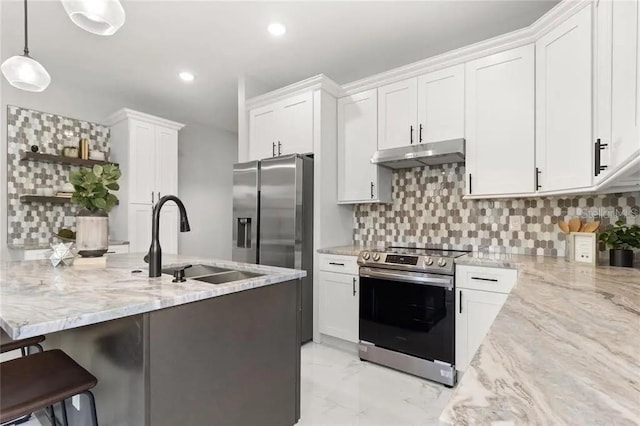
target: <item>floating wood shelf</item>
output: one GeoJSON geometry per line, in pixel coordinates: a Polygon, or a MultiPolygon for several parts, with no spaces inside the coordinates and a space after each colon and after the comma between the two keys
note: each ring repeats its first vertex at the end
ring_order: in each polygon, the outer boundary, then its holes
{"type": "Polygon", "coordinates": [[[25,152],[19,161],[34,161],[72,165],[92,167],[94,165],[100,165],[113,164],[118,165],[118,163],[114,163],[107,161],[95,160],[61,156],[59,155],[46,154],[30,152],[25,152]]]}
{"type": "MultiPolygon", "coordinates": [[[[22,195],[19,200],[23,203],[47,203],[62,204],[71,203],[71,198],[69,197],[47,196],[33,195],[22,195]]],[[[117,206],[119,204],[119,200],[116,203],[117,206]]]]}

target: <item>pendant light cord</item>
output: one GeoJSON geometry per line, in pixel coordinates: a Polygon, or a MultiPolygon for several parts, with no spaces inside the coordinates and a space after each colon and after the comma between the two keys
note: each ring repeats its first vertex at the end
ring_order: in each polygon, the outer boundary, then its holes
{"type": "Polygon", "coordinates": [[[25,56],[29,56],[28,42],[28,31],[27,6],[27,0],[24,0],[24,35],[25,41],[24,54],[25,56]]]}

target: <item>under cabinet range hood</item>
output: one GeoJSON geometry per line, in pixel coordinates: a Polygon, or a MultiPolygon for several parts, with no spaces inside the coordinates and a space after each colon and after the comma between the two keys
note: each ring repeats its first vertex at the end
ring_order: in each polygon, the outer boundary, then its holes
{"type": "Polygon", "coordinates": [[[395,148],[380,150],[376,152],[371,160],[371,163],[392,169],[399,169],[460,162],[465,160],[465,139],[461,138],[444,141],[428,143],[420,143],[412,145],[395,148]]]}

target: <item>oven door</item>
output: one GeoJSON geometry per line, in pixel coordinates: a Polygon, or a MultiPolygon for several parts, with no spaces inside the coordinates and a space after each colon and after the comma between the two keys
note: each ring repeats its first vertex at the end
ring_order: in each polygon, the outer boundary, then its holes
{"type": "Polygon", "coordinates": [[[360,278],[359,336],[361,341],[370,342],[376,346],[432,361],[439,361],[454,365],[455,294],[453,284],[453,277],[449,276],[360,267],[360,278]]]}

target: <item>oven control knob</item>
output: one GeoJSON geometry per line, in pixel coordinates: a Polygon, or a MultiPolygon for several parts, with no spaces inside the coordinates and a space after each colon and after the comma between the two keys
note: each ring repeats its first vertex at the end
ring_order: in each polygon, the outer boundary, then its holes
{"type": "Polygon", "coordinates": [[[380,260],[380,255],[378,253],[374,253],[373,256],[373,260],[377,262],[378,261],[380,260]]]}
{"type": "Polygon", "coordinates": [[[370,253],[367,251],[365,251],[364,253],[363,251],[362,258],[365,260],[369,260],[370,256],[370,253]]]}
{"type": "Polygon", "coordinates": [[[442,267],[446,266],[447,262],[446,259],[442,258],[440,258],[437,263],[438,265],[438,266],[442,267]]]}
{"type": "Polygon", "coordinates": [[[431,266],[433,263],[433,259],[430,257],[428,257],[424,259],[424,265],[427,266],[431,266]]]}

